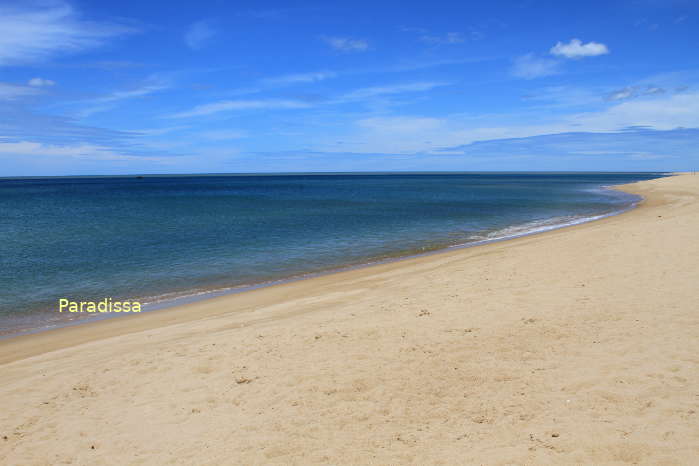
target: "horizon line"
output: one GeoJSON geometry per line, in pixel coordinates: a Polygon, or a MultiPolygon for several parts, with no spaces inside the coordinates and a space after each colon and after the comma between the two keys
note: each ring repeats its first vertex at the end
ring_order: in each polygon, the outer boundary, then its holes
{"type": "Polygon", "coordinates": [[[66,175],[22,175],[0,176],[0,180],[25,179],[64,178],[113,178],[180,177],[233,176],[270,176],[333,175],[399,175],[422,174],[442,174],[446,175],[471,174],[596,174],[633,173],[675,173],[675,170],[621,171],[605,171],[583,170],[562,171],[558,170],[537,170],[533,171],[515,170],[450,171],[446,170],[433,171],[425,170],[418,171],[414,170],[406,171],[392,170],[390,171],[325,171],[271,172],[216,172],[172,173],[134,173],[112,174],[88,174],[80,175],[76,174],[66,175]]]}

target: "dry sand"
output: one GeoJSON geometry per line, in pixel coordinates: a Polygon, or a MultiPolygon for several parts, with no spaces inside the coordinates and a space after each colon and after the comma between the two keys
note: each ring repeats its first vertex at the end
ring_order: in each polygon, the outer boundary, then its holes
{"type": "Polygon", "coordinates": [[[632,212],[592,223],[508,241],[366,268],[214,299],[181,307],[7,340],[0,343],[0,463],[10,465],[65,464],[699,464],[699,176],[683,175],[629,185],[622,189],[644,195],[647,202],[632,212]]]}

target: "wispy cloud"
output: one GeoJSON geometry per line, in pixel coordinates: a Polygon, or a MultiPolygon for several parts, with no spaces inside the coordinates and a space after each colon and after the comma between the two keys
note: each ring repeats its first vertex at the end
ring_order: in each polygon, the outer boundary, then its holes
{"type": "Polygon", "coordinates": [[[440,127],[442,123],[441,119],[427,117],[393,116],[391,117],[374,117],[357,120],[356,124],[360,127],[375,131],[386,132],[393,134],[413,134],[417,131],[429,131],[440,127]]]}
{"type": "Polygon", "coordinates": [[[470,58],[446,59],[419,61],[407,61],[375,68],[371,68],[349,72],[346,74],[362,74],[385,73],[401,73],[411,71],[433,68],[444,67],[489,61],[497,59],[494,57],[472,57],[470,58]]]}
{"type": "Polygon", "coordinates": [[[298,73],[269,78],[262,80],[262,84],[276,86],[280,86],[301,83],[310,83],[322,81],[331,78],[335,77],[338,73],[327,71],[321,71],[317,72],[298,73]]]}
{"type": "Polygon", "coordinates": [[[33,87],[26,86],[0,82],[0,100],[15,100],[27,96],[39,94],[41,91],[33,87]]]}
{"type": "Polygon", "coordinates": [[[559,56],[567,58],[574,59],[604,55],[610,53],[608,48],[605,44],[594,42],[590,42],[583,44],[581,40],[575,38],[567,43],[559,42],[550,49],[550,53],[555,56],[559,56]]]}
{"type": "Polygon", "coordinates": [[[55,115],[44,115],[35,113],[29,110],[23,105],[1,105],[0,110],[0,136],[15,141],[28,140],[37,141],[48,144],[65,145],[86,141],[96,144],[113,147],[119,147],[121,151],[135,146],[136,140],[133,133],[91,126],[79,123],[73,118],[55,115]]]}
{"type": "Polygon", "coordinates": [[[194,23],[190,26],[184,36],[185,43],[190,49],[195,50],[201,49],[204,46],[213,38],[216,33],[216,31],[208,21],[201,20],[194,23]]]}
{"type": "MultiPolygon", "coordinates": [[[[466,114],[441,115],[437,117],[418,115],[396,115],[357,119],[354,125],[349,124],[345,134],[333,135],[333,139],[318,142],[314,150],[330,150],[337,147],[333,141],[342,140],[348,146],[361,148],[361,152],[373,153],[388,152],[411,153],[427,153],[442,147],[458,144],[468,144],[481,140],[530,137],[573,132],[604,133],[617,132],[631,128],[642,128],[665,131],[681,128],[699,128],[699,92],[667,93],[656,93],[638,99],[615,102],[605,102],[600,91],[595,89],[588,89],[583,92],[574,92],[589,110],[583,112],[576,109],[567,112],[553,111],[542,112],[538,107],[520,112],[470,115],[466,114]],[[594,106],[588,106],[583,102],[594,98],[594,106]]],[[[567,99],[570,90],[566,88],[558,89],[554,88],[552,92],[567,99]]],[[[644,150],[641,143],[638,149],[631,149],[637,152],[644,150]]],[[[674,137],[678,138],[684,133],[676,132],[674,137]]],[[[651,152],[663,153],[660,148],[651,152]]],[[[586,150],[583,143],[579,149],[586,150]]],[[[687,155],[692,152],[685,147],[687,155]]]]}
{"type": "Polygon", "coordinates": [[[103,60],[99,61],[69,65],[64,65],[64,66],[81,68],[94,69],[109,71],[133,68],[140,68],[148,65],[147,64],[132,61],[122,60],[103,60]]]}
{"type": "Polygon", "coordinates": [[[404,26],[399,29],[405,32],[417,34],[417,39],[425,43],[433,45],[450,45],[463,43],[467,40],[479,40],[484,37],[484,33],[479,28],[471,26],[466,27],[465,32],[456,32],[436,33],[421,27],[406,27],[404,26]]]}
{"type": "Polygon", "coordinates": [[[166,82],[155,77],[151,77],[146,80],[146,83],[134,88],[123,90],[118,90],[101,96],[86,100],[75,102],[67,102],[68,106],[78,104],[82,106],[80,110],[73,114],[80,118],[85,118],[94,114],[112,109],[120,102],[126,100],[139,98],[148,96],[157,92],[169,89],[170,85],[166,82]]]}
{"type": "Polygon", "coordinates": [[[247,137],[247,133],[243,131],[230,129],[220,130],[205,131],[197,134],[205,139],[215,141],[220,141],[240,139],[247,137]]]}
{"type": "Polygon", "coordinates": [[[553,75],[559,73],[559,62],[551,59],[538,57],[531,53],[515,58],[511,73],[515,76],[520,78],[529,79],[553,75]]]}
{"type": "Polygon", "coordinates": [[[237,14],[241,16],[249,17],[262,20],[275,20],[283,18],[289,11],[289,9],[284,9],[281,8],[277,9],[251,9],[243,11],[237,14]]]}
{"type": "Polygon", "coordinates": [[[570,118],[571,122],[583,128],[589,128],[593,130],[614,130],[620,128],[632,126],[643,126],[656,129],[672,129],[680,127],[689,128],[699,128],[699,93],[685,93],[667,94],[657,93],[642,99],[629,99],[621,101],[602,111],[579,114],[570,118]]]}
{"type": "Polygon", "coordinates": [[[93,102],[105,103],[145,96],[168,88],[168,86],[161,84],[151,84],[133,89],[116,91],[110,94],[94,99],[93,102]]]}
{"type": "Polygon", "coordinates": [[[699,129],[656,130],[645,128],[631,128],[609,132],[568,132],[553,134],[546,134],[517,138],[496,139],[482,140],[459,146],[441,149],[446,153],[473,156],[499,157],[524,156],[567,158],[573,157],[582,160],[589,159],[594,164],[604,163],[603,159],[615,159],[643,161],[671,158],[689,151],[699,142],[699,129]]]}
{"type": "Polygon", "coordinates": [[[262,109],[295,109],[309,107],[308,103],[296,100],[269,99],[267,100],[227,100],[196,106],[190,110],[173,114],[169,118],[182,118],[189,117],[204,116],[226,111],[239,110],[262,109]]]}
{"type": "MultiPolygon", "coordinates": [[[[9,103],[0,107],[0,156],[3,160],[0,164],[0,174],[77,174],[79,165],[86,169],[83,173],[97,173],[104,169],[103,161],[131,162],[164,160],[175,155],[169,151],[153,151],[144,146],[141,134],[85,125],[70,117],[48,114],[37,114],[30,110],[27,105],[9,103]]],[[[26,87],[35,92],[43,92],[42,88],[26,87]]]]}
{"type": "Polygon", "coordinates": [[[429,44],[442,45],[447,45],[464,43],[466,39],[462,33],[458,32],[449,32],[443,35],[424,34],[419,37],[421,41],[429,44]]]}
{"type": "Polygon", "coordinates": [[[180,126],[175,126],[159,128],[140,129],[134,130],[128,130],[135,135],[146,136],[146,137],[159,136],[170,133],[182,131],[189,129],[191,127],[182,125],[180,126]]]}
{"type": "Polygon", "coordinates": [[[136,27],[115,23],[96,22],[83,19],[79,13],[67,3],[56,1],[33,7],[23,6],[0,5],[0,65],[10,65],[36,63],[48,60],[58,55],[74,53],[100,46],[110,38],[136,32],[136,27]]]}
{"type": "Polygon", "coordinates": [[[360,100],[385,95],[391,95],[414,92],[428,91],[437,87],[449,85],[449,83],[443,82],[414,82],[416,83],[397,84],[395,85],[368,87],[355,90],[341,96],[334,102],[343,102],[360,100]]]}
{"type": "Polygon", "coordinates": [[[646,17],[636,21],[634,24],[635,27],[640,28],[646,29],[649,31],[655,31],[659,29],[660,25],[657,23],[649,21],[646,17]]]}
{"type": "Polygon", "coordinates": [[[55,82],[51,80],[38,77],[36,77],[31,79],[26,83],[30,86],[35,87],[49,87],[55,85],[55,82]]]}
{"type": "Polygon", "coordinates": [[[197,106],[190,110],[173,114],[168,118],[180,118],[204,116],[226,111],[239,110],[272,109],[300,109],[309,108],[319,105],[343,104],[368,100],[377,97],[407,93],[427,91],[437,87],[449,85],[445,82],[417,82],[409,83],[362,88],[342,94],[333,98],[321,98],[317,97],[293,100],[283,99],[237,100],[225,100],[197,106]]]}
{"type": "Polygon", "coordinates": [[[354,68],[342,70],[326,70],[295,73],[261,79],[252,86],[229,91],[227,95],[231,97],[259,93],[274,88],[304,84],[311,84],[335,78],[350,76],[392,73],[403,73],[418,70],[467,64],[494,60],[494,57],[474,57],[472,58],[448,59],[425,61],[408,61],[385,66],[362,68],[354,68]]]}
{"type": "Polygon", "coordinates": [[[343,37],[329,37],[323,36],[322,39],[323,40],[334,49],[344,52],[362,52],[368,50],[369,46],[368,42],[366,40],[343,37]]]}
{"type": "Polygon", "coordinates": [[[612,101],[623,100],[631,98],[649,95],[663,94],[667,91],[663,88],[652,86],[641,87],[637,86],[628,86],[621,89],[615,90],[608,94],[607,100],[612,101]]]}
{"type": "Polygon", "coordinates": [[[594,87],[583,87],[559,85],[560,86],[548,86],[523,96],[522,99],[527,103],[529,108],[546,109],[581,107],[603,103],[604,99],[603,95],[606,89],[601,89],[594,87]]]}
{"type": "Polygon", "coordinates": [[[607,96],[607,100],[613,101],[618,100],[623,100],[631,97],[634,95],[635,91],[633,87],[624,87],[626,88],[619,89],[612,92],[607,96]]]}
{"type": "Polygon", "coordinates": [[[116,152],[111,148],[94,144],[84,143],[65,145],[56,145],[42,143],[31,141],[19,141],[17,142],[6,142],[0,143],[0,154],[19,155],[29,156],[83,158],[89,158],[95,160],[117,160],[132,159],[139,160],[143,157],[116,152]]]}
{"type": "Polygon", "coordinates": [[[260,79],[257,83],[248,87],[240,88],[226,92],[226,95],[230,97],[256,94],[273,89],[290,86],[316,83],[336,77],[341,73],[329,71],[312,71],[314,72],[294,73],[260,79]]]}

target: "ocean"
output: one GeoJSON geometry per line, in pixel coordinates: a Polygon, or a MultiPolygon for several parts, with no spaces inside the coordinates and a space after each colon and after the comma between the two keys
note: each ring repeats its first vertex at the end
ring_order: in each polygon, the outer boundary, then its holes
{"type": "Polygon", "coordinates": [[[638,197],[604,187],[665,176],[661,173],[408,173],[388,174],[199,175],[0,179],[0,336],[60,326],[96,315],[58,313],[58,300],[63,298],[75,301],[140,300],[149,308],[166,305],[177,299],[206,296],[367,263],[516,236],[577,223],[623,211],[638,202],[638,197]]]}

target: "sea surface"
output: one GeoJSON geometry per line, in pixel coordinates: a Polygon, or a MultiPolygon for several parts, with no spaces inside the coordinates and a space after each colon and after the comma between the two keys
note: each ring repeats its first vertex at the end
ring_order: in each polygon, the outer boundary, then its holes
{"type": "Polygon", "coordinates": [[[632,207],[639,198],[604,187],[659,177],[663,173],[477,173],[447,174],[426,173],[420,174],[326,174],[155,176],[0,179],[0,336],[66,324],[75,314],[58,313],[58,298],[77,301],[138,299],[155,307],[183,297],[203,296],[336,269],[445,248],[505,238],[568,225],[619,212],[632,207]]]}

